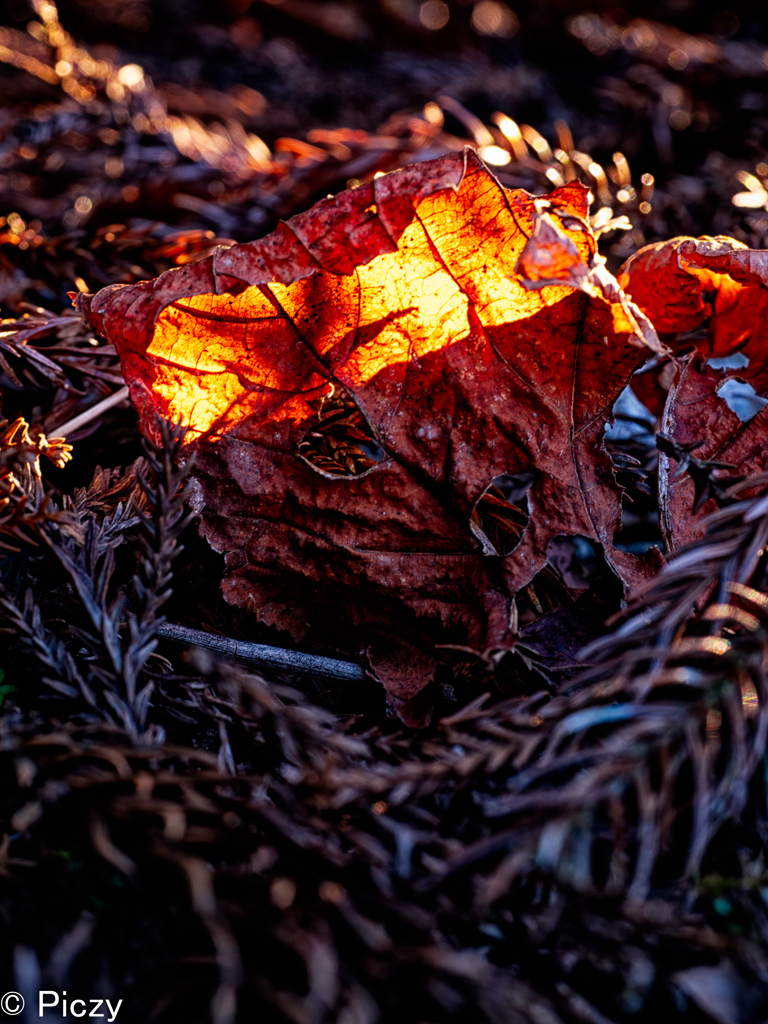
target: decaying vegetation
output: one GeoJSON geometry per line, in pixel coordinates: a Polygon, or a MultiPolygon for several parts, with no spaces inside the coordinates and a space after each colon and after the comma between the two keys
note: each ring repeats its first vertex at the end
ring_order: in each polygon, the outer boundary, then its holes
{"type": "MultiPolygon", "coordinates": [[[[709,152],[694,172],[677,168],[676,133],[720,131],[732,89],[763,95],[768,51],[752,38],[728,38],[733,12],[720,12],[714,30],[684,32],[664,10],[658,22],[574,10],[567,37],[596,63],[605,119],[559,119],[551,137],[500,112],[483,120],[471,113],[473,87],[494,98],[494,52],[477,49],[475,77],[456,73],[451,97],[437,89],[381,126],[297,129],[315,85],[306,26],[349,47],[407,24],[455,52],[461,18],[488,45],[537,32],[534,17],[500,3],[413,5],[349,5],[340,21],[322,3],[232,4],[218,37],[246,71],[297,36],[304,76],[277,102],[282,70],[264,88],[187,85],[150,75],[139,59],[74,38],[49,0],[33,0],[33,12],[0,28],[0,53],[9,90],[0,108],[0,376],[5,420],[0,431],[0,543],[2,550],[0,961],[3,983],[35,1005],[39,987],[125,999],[119,1020],[371,1024],[375,1021],[558,1024],[661,1019],[747,1024],[768,1013],[768,814],[765,753],[768,724],[768,482],[753,451],[745,473],[662,418],[678,365],[689,388],[709,373],[692,350],[712,353],[713,319],[658,332],[671,353],[634,380],[650,414],[623,411],[605,439],[624,507],[616,550],[639,554],[674,540],[673,513],[685,542],[626,599],[596,544],[562,543],[515,597],[513,635],[505,645],[482,650],[447,638],[436,660],[427,725],[414,731],[389,713],[381,684],[333,647],[316,646],[295,671],[267,669],[170,642],[168,622],[216,638],[297,649],[290,636],[225,603],[219,592],[224,565],[197,534],[199,486],[181,427],[157,418],[143,439],[125,397],[118,353],[76,315],[69,294],[144,280],[206,258],[215,247],[260,236],[318,199],[396,168],[474,147],[504,185],[544,195],[577,179],[593,190],[590,226],[613,271],[638,249],[676,234],[726,234],[755,249],[765,246],[768,152],[758,117],[750,126],[749,151],[709,152]],[[654,176],[639,163],[643,137],[655,145],[654,176]],[[444,6],[451,19],[429,28],[444,6]]],[[[357,476],[375,463],[375,438],[355,403],[338,393],[318,406],[317,423],[301,440],[301,457],[329,476],[357,476]]],[[[473,527],[505,558],[529,520],[521,491],[499,477],[473,509],[473,527]]],[[[134,48],[150,23],[150,5],[131,2],[124,27],[134,48]]],[[[517,82],[547,78],[543,65],[516,67],[517,82]]],[[[109,4],[92,4],[107,27],[109,4]]]]}

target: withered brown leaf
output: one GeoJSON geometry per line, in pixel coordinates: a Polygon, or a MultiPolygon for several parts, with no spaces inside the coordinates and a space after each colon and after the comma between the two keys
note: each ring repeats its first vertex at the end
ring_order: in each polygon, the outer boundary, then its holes
{"type": "MultiPolygon", "coordinates": [[[[696,458],[727,463],[744,476],[764,471],[768,462],[768,406],[744,421],[720,394],[727,381],[734,380],[750,385],[758,397],[768,397],[768,251],[751,250],[735,239],[719,236],[715,238],[677,238],[642,249],[627,262],[620,280],[679,358],[679,365],[663,409],[662,430],[683,445],[702,442],[695,450],[696,458]],[[730,358],[731,366],[719,366],[716,361],[730,358]]],[[[695,511],[693,480],[677,473],[675,462],[662,455],[659,470],[659,493],[662,532],[670,550],[699,536],[701,521],[717,507],[712,499],[695,511]]]]}
{"type": "Polygon", "coordinates": [[[145,431],[152,432],[156,413],[186,423],[196,452],[203,534],[226,558],[225,596],[303,641],[364,655],[387,689],[390,702],[408,723],[422,720],[428,701],[422,692],[435,667],[435,645],[448,642],[482,649],[511,643],[515,631],[514,594],[546,564],[548,544],[559,535],[583,535],[603,545],[609,565],[628,583],[644,573],[640,561],[612,547],[622,498],[601,439],[614,401],[650,348],[660,350],[653,329],[606,272],[587,222],[587,190],[576,182],[541,198],[503,189],[471,150],[406,168],[317,204],[259,241],[217,250],[212,257],[135,286],[114,286],[78,300],[89,323],[116,344],[145,431]],[[489,486],[500,477],[532,480],[520,507],[527,520],[514,551],[502,558],[470,526],[476,504],[489,486]],[[351,396],[361,416],[352,437],[372,442],[358,463],[324,425],[348,413],[338,396],[351,396]]]}

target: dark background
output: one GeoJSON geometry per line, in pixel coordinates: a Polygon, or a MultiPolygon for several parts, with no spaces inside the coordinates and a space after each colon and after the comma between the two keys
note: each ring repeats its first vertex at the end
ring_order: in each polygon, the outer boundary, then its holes
{"type": "MultiPolygon", "coordinates": [[[[569,121],[577,147],[603,160],[620,147],[632,164],[658,175],[672,168],[692,175],[713,149],[743,160],[763,153],[766,146],[768,76],[739,75],[718,66],[662,70],[664,78],[688,91],[701,115],[686,129],[672,132],[671,148],[660,153],[648,116],[600,92],[607,80],[625,80],[637,58],[621,49],[603,53],[599,44],[591,50],[568,30],[569,20],[585,12],[597,12],[621,26],[638,17],[721,43],[768,44],[766,5],[758,0],[731,3],[673,0],[627,4],[541,0],[511,4],[519,26],[510,39],[482,35],[472,28],[472,0],[448,0],[449,19],[443,28],[432,32],[421,25],[419,0],[371,0],[344,3],[316,0],[63,0],[58,6],[64,27],[92,48],[140,63],[156,82],[173,82],[192,87],[204,82],[223,90],[238,82],[259,90],[269,102],[256,127],[268,143],[283,134],[302,134],[313,127],[374,129],[395,111],[420,105],[447,91],[485,121],[498,109],[552,137],[552,123],[559,118],[569,121]]],[[[31,16],[28,0],[7,0],[3,21],[21,28],[31,16]]]]}

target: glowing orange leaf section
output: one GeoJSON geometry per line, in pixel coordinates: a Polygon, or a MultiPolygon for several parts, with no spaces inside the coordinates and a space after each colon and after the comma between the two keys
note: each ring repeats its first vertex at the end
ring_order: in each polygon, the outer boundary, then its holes
{"type": "MultiPolygon", "coordinates": [[[[468,314],[470,303],[481,327],[506,325],[535,316],[541,309],[561,301],[572,289],[554,286],[545,293],[526,290],[514,269],[531,228],[531,211],[517,210],[517,216],[526,215],[522,226],[509,206],[499,206],[499,186],[489,177],[472,197],[471,220],[453,192],[426,197],[416,208],[413,221],[404,229],[395,252],[382,254],[343,279],[322,273],[287,285],[276,282],[251,287],[237,295],[201,295],[175,301],[160,312],[147,353],[157,372],[152,387],[171,419],[187,424],[194,436],[224,434],[251,417],[283,419],[290,416],[300,421],[311,413],[300,399],[319,397],[332,377],[355,391],[388,368],[466,341],[472,330],[468,314]],[[468,230],[485,242],[467,247],[468,230]],[[359,339],[349,352],[349,338],[359,339]]],[[[589,255],[588,239],[583,233],[567,250],[570,263],[589,255]]]]}

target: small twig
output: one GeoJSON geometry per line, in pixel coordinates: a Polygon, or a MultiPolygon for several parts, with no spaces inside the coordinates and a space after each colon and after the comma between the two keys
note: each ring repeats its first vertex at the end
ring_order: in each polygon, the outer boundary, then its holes
{"type": "Polygon", "coordinates": [[[184,645],[201,647],[229,657],[267,668],[345,682],[362,681],[367,678],[364,671],[359,665],[319,656],[218,636],[172,623],[166,623],[157,628],[158,635],[184,645]]]}
{"type": "Polygon", "coordinates": [[[73,433],[113,407],[119,404],[129,397],[129,386],[124,386],[100,402],[63,424],[54,431],[56,437],[65,437],[73,433]]]}

